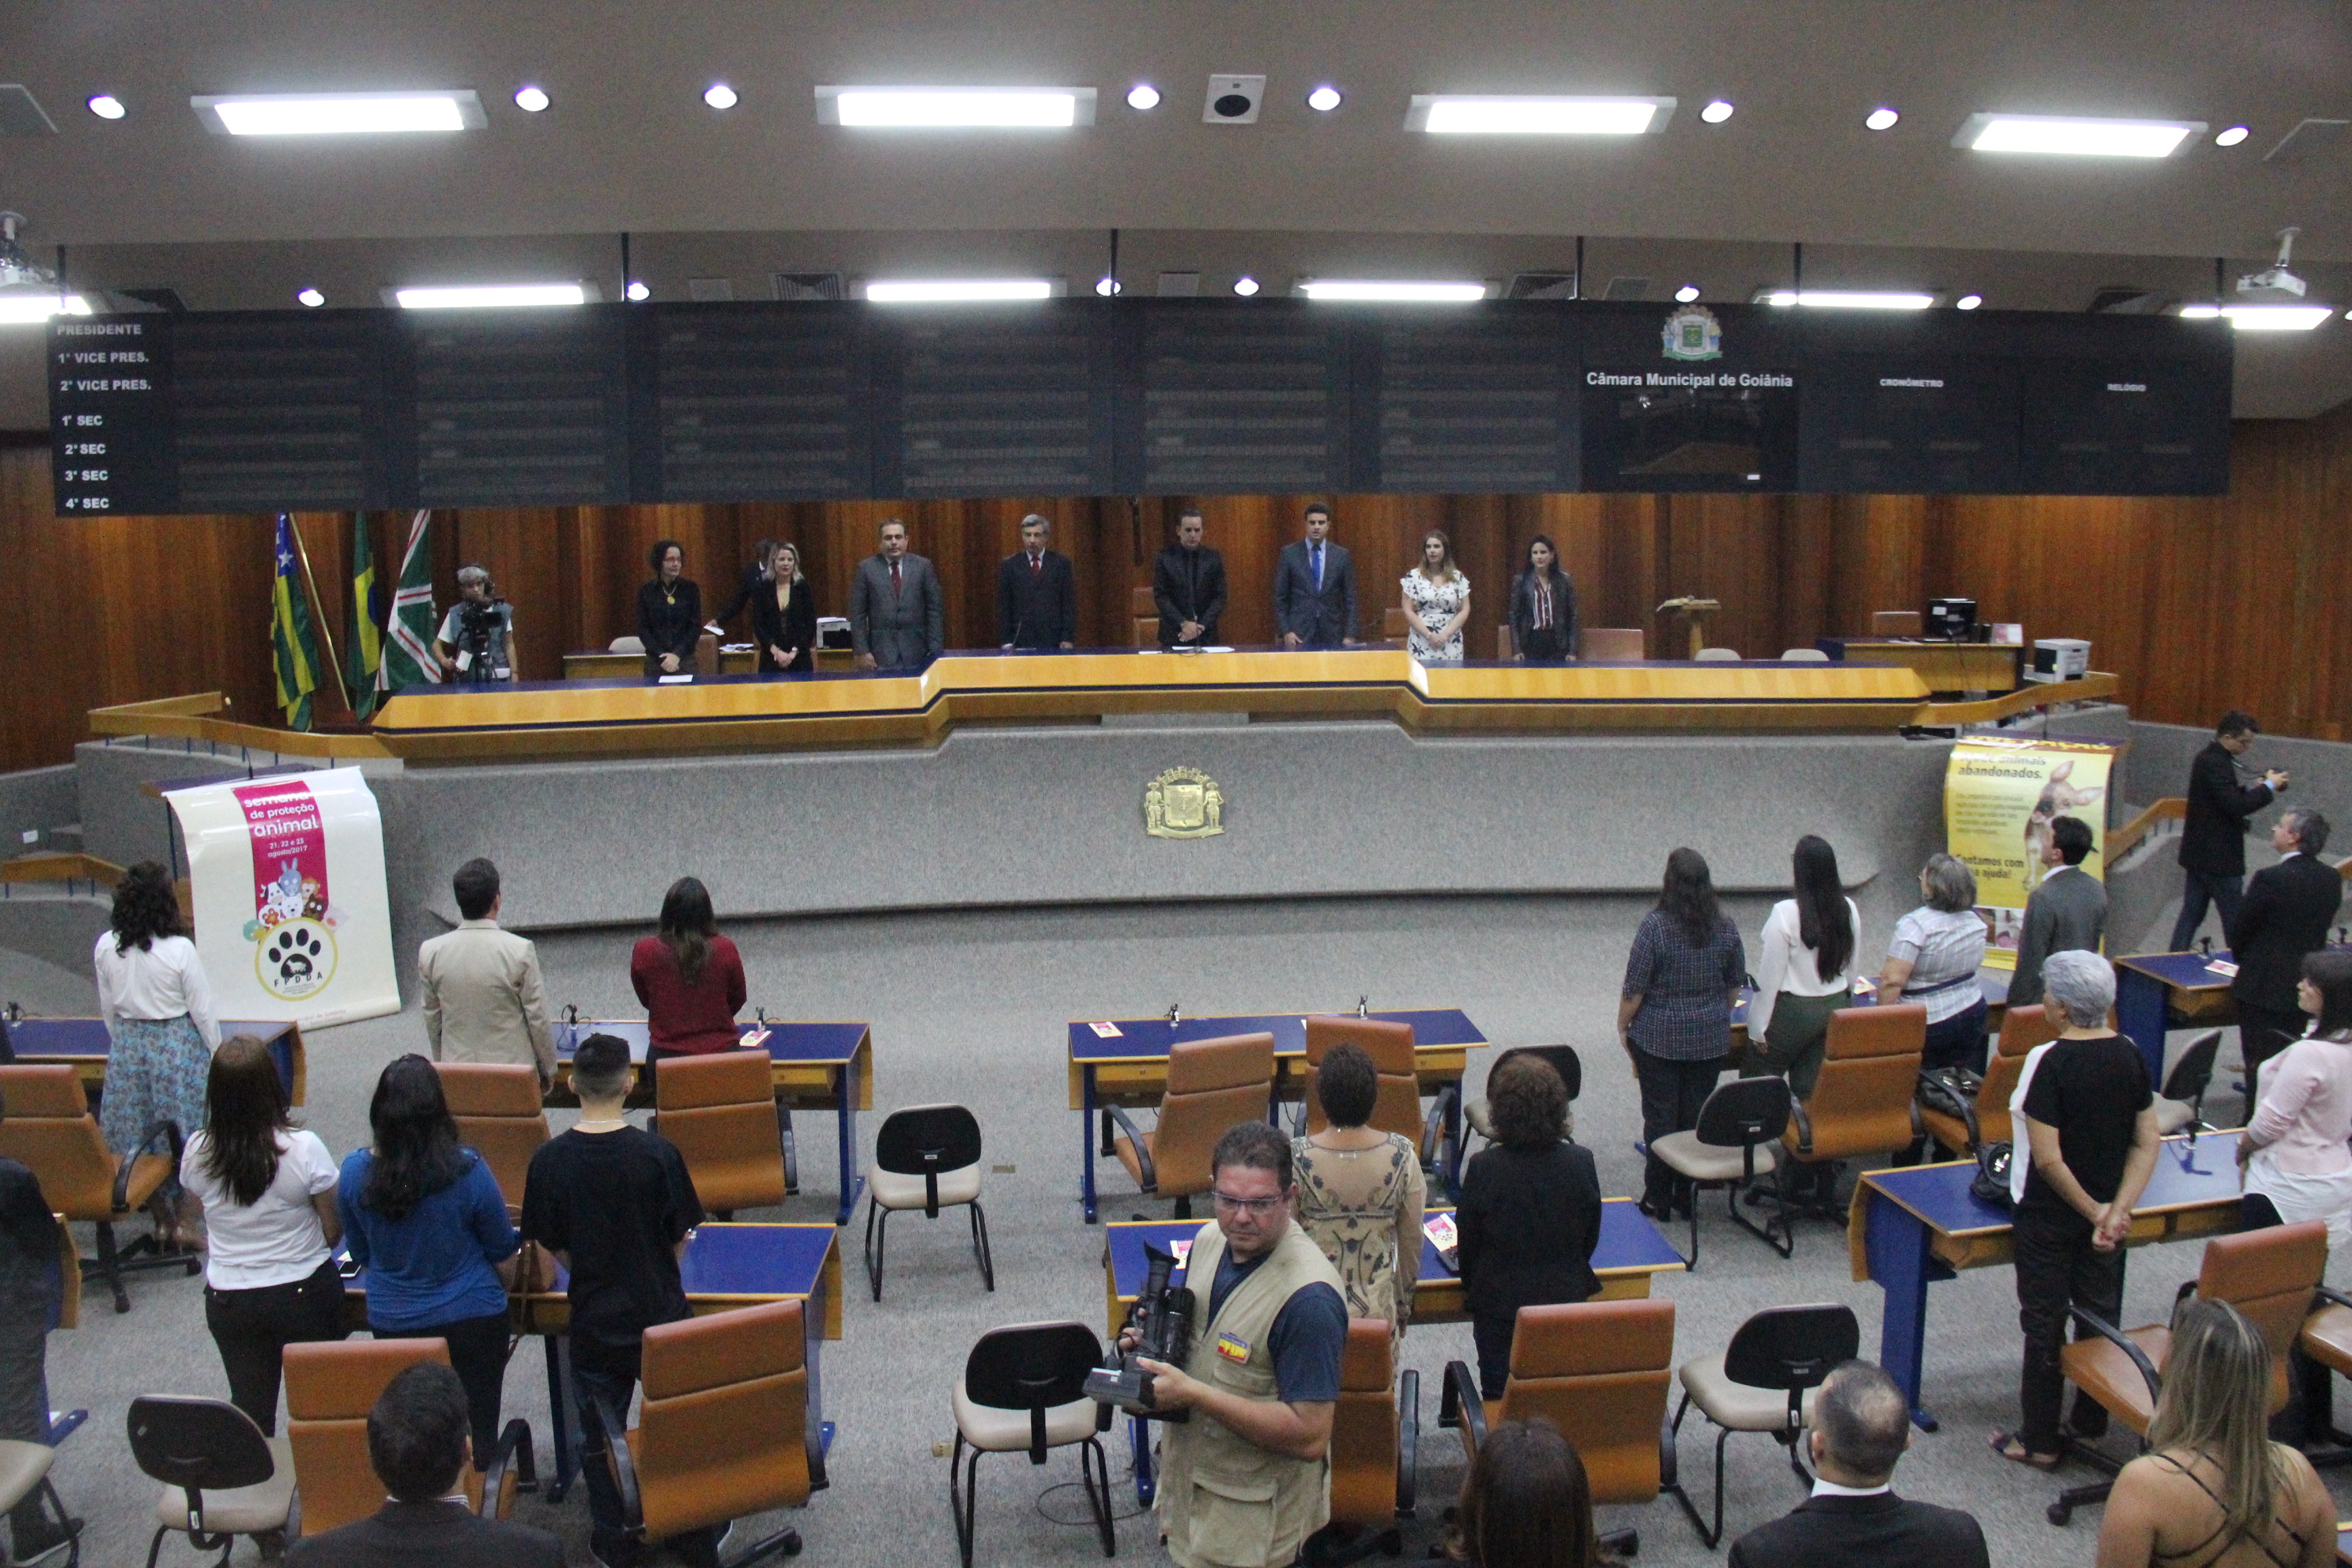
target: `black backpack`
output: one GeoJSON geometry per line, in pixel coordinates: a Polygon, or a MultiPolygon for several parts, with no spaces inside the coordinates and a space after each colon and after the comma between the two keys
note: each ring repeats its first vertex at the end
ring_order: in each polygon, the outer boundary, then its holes
{"type": "Polygon", "coordinates": [[[1977,1172],[1971,1183],[1971,1194],[1979,1200],[2005,1211],[2012,1208],[2011,1183],[2013,1156],[2013,1143],[2004,1141],[1980,1144],[1976,1151],[1977,1172]]]}
{"type": "Polygon", "coordinates": [[[1981,1077],[1964,1067],[1948,1066],[1920,1071],[1915,1095],[1925,1107],[1973,1125],[1973,1115],[1981,1086],[1981,1077]]]}

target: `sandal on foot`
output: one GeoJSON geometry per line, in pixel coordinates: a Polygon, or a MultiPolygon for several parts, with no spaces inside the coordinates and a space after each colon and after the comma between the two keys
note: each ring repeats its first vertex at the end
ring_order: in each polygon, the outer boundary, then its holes
{"type": "Polygon", "coordinates": [[[2063,1460],[2062,1454],[2035,1454],[2027,1447],[2020,1434],[2013,1432],[2000,1432],[1991,1435],[1988,1444],[1999,1457],[2044,1473],[2054,1471],[2063,1460]]]}

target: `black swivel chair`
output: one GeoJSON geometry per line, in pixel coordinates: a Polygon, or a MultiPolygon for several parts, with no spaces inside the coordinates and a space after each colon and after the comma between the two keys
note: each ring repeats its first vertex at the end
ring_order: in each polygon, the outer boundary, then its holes
{"type": "Polygon", "coordinates": [[[294,1489],[294,1474],[285,1439],[268,1439],[247,1415],[226,1402],[178,1396],[143,1396],[134,1399],[128,1413],[129,1437],[134,1458],[144,1474],[164,1485],[146,1568],[154,1568],[164,1538],[183,1532],[198,1552],[221,1551],[214,1568],[226,1568],[237,1535],[259,1536],[285,1531],[294,1489]]]}
{"type": "MultiPolygon", "coordinates": [[[[1550,1064],[1562,1079],[1568,1100],[1572,1105],[1581,1093],[1581,1060],[1574,1047],[1559,1045],[1514,1047],[1498,1054],[1489,1069],[1489,1076],[1505,1062],[1523,1052],[1538,1056],[1550,1064]]],[[[1466,1102],[1464,1113],[1468,1129],[1491,1142],[1494,1139],[1488,1101],[1483,1097],[1466,1102]]]]}
{"type": "Polygon", "coordinates": [[[865,1258],[874,1300],[879,1301],[888,1214],[900,1210],[919,1210],[928,1217],[936,1219],[943,1206],[967,1205],[973,1247],[987,1291],[993,1291],[992,1257],[981,1200],[982,1143],[980,1127],[971,1110],[958,1104],[939,1104],[902,1109],[889,1115],[877,1134],[874,1164],[867,1176],[868,1210],[865,1258]]]}
{"type": "Polygon", "coordinates": [[[1102,1344],[1091,1331],[1075,1322],[1020,1324],[994,1330],[981,1337],[971,1352],[952,1400],[958,1432],[950,1459],[950,1491],[962,1564],[971,1568],[974,1546],[977,1461],[983,1452],[1025,1452],[1032,1466],[1044,1466],[1053,1447],[1079,1446],[1083,1485],[1105,1557],[1115,1556],[1116,1543],[1107,1458],[1098,1435],[1111,1426],[1111,1407],[1090,1399],[1085,1393],[1086,1375],[1102,1361],[1102,1344]]]}
{"type": "Polygon", "coordinates": [[[1685,1392],[1671,1430],[1675,1435],[1693,1403],[1720,1431],[1716,1444],[1713,1525],[1704,1522],[1684,1489],[1674,1489],[1706,1547],[1715,1548],[1723,1534],[1725,1447],[1734,1431],[1769,1432],[1788,1448],[1790,1466],[1808,1488],[1813,1479],[1801,1459],[1797,1438],[1807,1426],[1807,1398],[1838,1364],[1858,1354],[1859,1329],[1853,1310],[1842,1304],[1775,1307],[1758,1312],[1744,1322],[1725,1352],[1685,1363],[1679,1371],[1685,1392]]]}
{"type": "MultiPolygon", "coordinates": [[[[1780,1142],[1790,1118],[1790,1092],[1785,1079],[1763,1075],[1723,1083],[1714,1089],[1703,1105],[1696,1130],[1660,1137],[1650,1151],[1664,1163],[1701,1188],[1725,1188],[1731,1219],[1787,1258],[1793,1253],[1793,1237],[1783,1183],[1777,1179],[1780,1142]],[[1774,1192],[1779,1206],[1777,1217],[1759,1227],[1741,1211],[1739,1197],[1764,1173],[1776,1173],[1774,1192]]],[[[1698,1253],[1698,1208],[1695,1201],[1690,1207],[1690,1249],[1685,1265],[1695,1270],[1698,1253]]]]}
{"type": "Polygon", "coordinates": [[[2208,1029],[2191,1041],[2168,1075],[2155,1102],[2160,1135],[2169,1136],[2189,1127],[2208,1131],[2202,1116],[2202,1097],[2209,1089],[2215,1069],[2222,1030],[2208,1029]]]}

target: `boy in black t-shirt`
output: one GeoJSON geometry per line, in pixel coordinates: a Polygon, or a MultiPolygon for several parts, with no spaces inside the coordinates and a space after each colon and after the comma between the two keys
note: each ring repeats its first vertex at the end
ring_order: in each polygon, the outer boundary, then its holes
{"type": "MultiPolygon", "coordinates": [[[[627,1568],[640,1552],[626,1532],[622,1502],[605,1458],[606,1436],[596,1411],[599,1404],[625,1417],[640,1372],[642,1336],[646,1328],[690,1317],[678,1268],[691,1232],[705,1217],[683,1159],[668,1141],[626,1123],[622,1112],[635,1075],[624,1040],[599,1033],[579,1044],[571,1080],[583,1110],[576,1126],[539,1148],[530,1163],[520,1229],[524,1237],[550,1249],[567,1268],[572,1387],[583,1428],[583,1469],[593,1516],[592,1551],[607,1568],[627,1568]]],[[[716,1564],[719,1530],[700,1530],[670,1540],[665,1544],[688,1564],[716,1564]]]]}
{"type": "MultiPolygon", "coordinates": [[[[2137,1047],[2105,1025],[2115,996],[2114,968],[2095,952],[2071,951],[2053,954],[2044,963],[2044,1012],[2063,1032],[2031,1063],[2019,1123],[2032,1161],[2012,1226],[2016,1286],[2025,1347],[2021,1378],[2021,1427],[1993,1436],[1993,1447],[2002,1457],[2044,1470],[2055,1468],[2067,1445],[2059,1423],[2064,1387],[2060,1359],[2073,1305],[2114,1321],[2120,1313],[2124,1282],[2123,1240],[2153,1168],[2159,1136],[2147,1071],[2137,1047]]],[[[2078,1390],[2068,1424],[2072,1436],[2094,1439],[2105,1432],[2108,1412],[2078,1390]]]]}

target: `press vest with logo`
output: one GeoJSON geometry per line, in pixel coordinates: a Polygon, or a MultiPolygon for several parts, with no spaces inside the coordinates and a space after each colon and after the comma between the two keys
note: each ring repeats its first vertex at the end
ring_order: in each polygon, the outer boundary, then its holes
{"type": "MultiPolygon", "coordinates": [[[[1265,1451],[1196,1408],[1188,1422],[1163,1426],[1163,1466],[1159,1504],[1170,1555],[1182,1568],[1276,1568],[1294,1562],[1303,1542],[1328,1519],[1328,1462],[1297,1459],[1265,1451]]],[[[1344,1294],[1339,1276],[1295,1219],[1270,1256],[1230,1290],[1213,1321],[1196,1323],[1183,1370],[1192,1377],[1246,1399],[1269,1402],[1279,1398],[1271,1342],[1275,1319],[1294,1293],[1318,1282],[1344,1294]]],[[[1218,1268],[1227,1250],[1223,1233],[1213,1221],[1202,1228],[1189,1257],[1186,1276],[1204,1313],[1218,1268]]]]}

